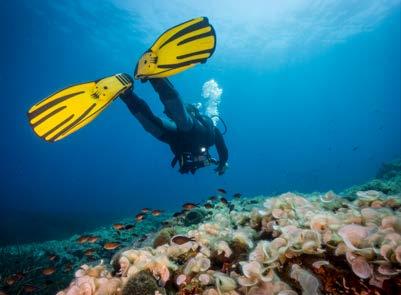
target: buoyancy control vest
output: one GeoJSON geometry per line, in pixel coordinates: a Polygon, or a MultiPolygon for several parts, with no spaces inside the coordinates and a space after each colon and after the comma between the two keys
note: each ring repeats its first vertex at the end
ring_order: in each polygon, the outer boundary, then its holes
{"type": "Polygon", "coordinates": [[[191,116],[194,122],[192,130],[186,131],[179,131],[174,135],[174,139],[170,143],[170,147],[174,155],[174,157],[170,166],[175,167],[176,163],[179,163],[181,173],[189,173],[187,172],[195,173],[197,169],[213,164],[218,162],[209,155],[209,148],[215,144],[215,133],[214,129],[215,127],[211,118],[207,116],[202,115],[198,112],[192,113],[191,111],[191,116]]]}

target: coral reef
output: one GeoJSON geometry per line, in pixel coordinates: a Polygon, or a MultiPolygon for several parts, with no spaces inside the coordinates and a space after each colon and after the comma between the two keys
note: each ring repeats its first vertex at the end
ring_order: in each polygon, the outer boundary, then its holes
{"type": "Polygon", "coordinates": [[[376,176],[378,179],[390,180],[390,179],[400,175],[401,173],[401,159],[397,159],[393,161],[388,163],[383,163],[376,176]]]}
{"type": "MultiPolygon", "coordinates": [[[[40,294],[50,293],[50,287],[42,287],[49,278],[55,279],[58,275],[66,277],[70,283],[62,285],[49,284],[52,288],[60,290],[58,294],[125,294],[234,295],[353,294],[401,294],[401,190],[393,193],[396,187],[392,187],[391,193],[374,190],[362,190],[353,192],[355,199],[350,199],[331,191],[306,195],[290,192],[274,196],[260,196],[252,198],[236,198],[230,201],[215,199],[208,201],[207,209],[192,208],[177,216],[165,215],[165,219],[141,220],[134,229],[127,230],[125,224],[107,228],[108,234],[93,233],[73,239],[75,247],[60,243],[42,254],[49,260],[43,267],[10,272],[3,277],[4,285],[3,292],[11,293],[15,290],[26,293],[29,288],[40,294]],[[29,284],[23,277],[28,277],[30,272],[41,274],[40,288],[29,284]],[[69,271],[63,273],[58,266],[66,264],[68,260],[69,271]],[[107,241],[113,241],[113,247],[105,247],[107,241]],[[112,257],[110,264],[99,261],[100,257],[108,262],[112,257]],[[135,233],[142,230],[142,237],[135,233]]],[[[10,248],[6,255],[3,248],[3,256],[9,258],[10,248]]],[[[376,181],[388,182],[388,178],[376,181]]],[[[398,177],[396,173],[390,180],[398,177]]]]}
{"type": "Polygon", "coordinates": [[[386,194],[398,194],[401,190],[401,158],[388,163],[383,163],[376,176],[376,178],[364,184],[360,185],[353,186],[342,193],[343,195],[348,196],[355,198],[358,191],[368,191],[370,190],[379,191],[386,194]]]}
{"type": "MultiPolygon", "coordinates": [[[[389,195],[376,191],[359,191],[356,200],[351,202],[332,192],[308,197],[292,193],[287,193],[274,197],[260,199],[252,211],[232,210],[226,207],[211,210],[212,214],[195,227],[187,228],[186,235],[174,236],[170,241],[154,248],[129,249],[121,251],[119,258],[119,270],[114,278],[119,279],[123,288],[131,288],[133,278],[144,272],[153,276],[153,288],[166,288],[167,292],[178,294],[330,294],[349,288],[355,289],[355,295],[373,291],[377,294],[385,294],[389,289],[400,290],[401,258],[401,195],[389,195]],[[242,226],[238,226],[237,222],[242,215],[248,215],[242,226]]],[[[235,208],[241,208],[239,203],[235,208]]]]}

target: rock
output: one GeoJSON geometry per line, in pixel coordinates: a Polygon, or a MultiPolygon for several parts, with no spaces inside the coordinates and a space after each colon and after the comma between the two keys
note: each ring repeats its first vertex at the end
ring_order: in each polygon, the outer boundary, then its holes
{"type": "Polygon", "coordinates": [[[158,286],[157,282],[153,275],[147,271],[142,271],[130,278],[128,280],[122,291],[122,295],[155,295],[158,291],[162,295],[166,295],[165,289],[158,286]]]}
{"type": "Polygon", "coordinates": [[[194,209],[187,213],[184,219],[184,224],[185,226],[189,226],[194,224],[198,224],[202,222],[207,213],[204,210],[200,209],[194,209]]]}

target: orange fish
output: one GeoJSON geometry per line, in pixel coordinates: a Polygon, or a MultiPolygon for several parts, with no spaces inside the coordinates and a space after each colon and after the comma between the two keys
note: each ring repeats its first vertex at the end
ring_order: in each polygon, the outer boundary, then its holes
{"type": "Polygon", "coordinates": [[[7,277],[6,277],[5,281],[6,285],[10,286],[14,284],[15,284],[18,279],[17,279],[16,275],[11,275],[7,277]]]}
{"type": "Polygon", "coordinates": [[[161,211],[156,209],[154,210],[152,210],[152,215],[155,216],[159,216],[161,213],[161,211]]]}
{"type": "Polygon", "coordinates": [[[124,225],[119,223],[115,224],[113,224],[113,228],[116,230],[120,230],[124,228],[124,225]]]}
{"type": "Polygon", "coordinates": [[[150,211],[150,209],[148,208],[145,208],[141,209],[142,214],[143,213],[146,213],[150,211]]]}
{"type": "Polygon", "coordinates": [[[136,215],[135,218],[137,221],[141,221],[145,218],[145,214],[144,213],[140,213],[136,215]]]}
{"type": "Polygon", "coordinates": [[[193,203],[186,203],[182,206],[183,208],[183,209],[187,210],[191,210],[195,208],[196,207],[198,207],[198,205],[193,203]]]}
{"type": "Polygon", "coordinates": [[[56,272],[56,269],[53,267],[49,267],[42,269],[42,274],[46,276],[49,276],[56,272]]]}
{"type": "Polygon", "coordinates": [[[116,242],[108,242],[104,244],[103,248],[107,250],[113,250],[119,247],[120,245],[120,243],[116,242]]]}
{"type": "Polygon", "coordinates": [[[87,256],[93,256],[94,255],[96,251],[94,249],[90,248],[91,249],[86,249],[88,250],[84,251],[84,255],[87,256]]]}
{"type": "Polygon", "coordinates": [[[89,236],[82,236],[78,238],[77,241],[78,243],[82,244],[87,242],[89,238],[89,236]]]}
{"type": "Polygon", "coordinates": [[[95,243],[98,239],[98,237],[94,236],[90,236],[88,239],[88,243],[95,243]]]}

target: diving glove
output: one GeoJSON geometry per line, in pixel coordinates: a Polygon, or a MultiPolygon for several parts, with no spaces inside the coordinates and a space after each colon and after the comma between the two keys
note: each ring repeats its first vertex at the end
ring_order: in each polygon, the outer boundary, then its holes
{"type": "Polygon", "coordinates": [[[224,174],[228,168],[228,166],[229,168],[228,163],[223,163],[225,164],[219,164],[217,168],[214,169],[215,172],[220,176],[224,174]]]}

